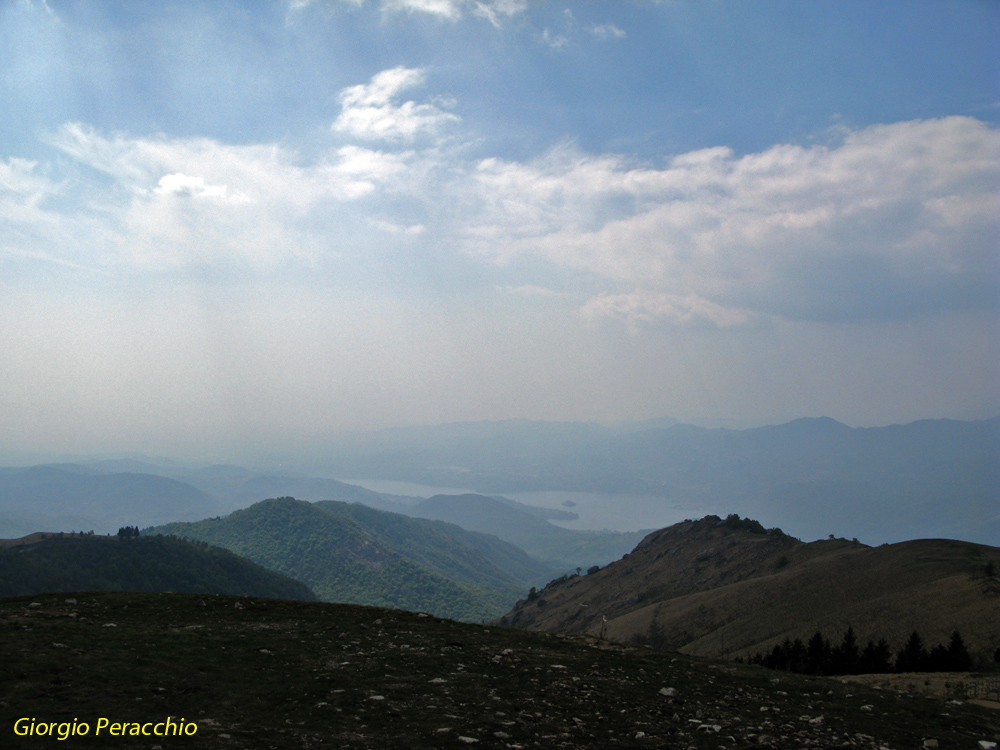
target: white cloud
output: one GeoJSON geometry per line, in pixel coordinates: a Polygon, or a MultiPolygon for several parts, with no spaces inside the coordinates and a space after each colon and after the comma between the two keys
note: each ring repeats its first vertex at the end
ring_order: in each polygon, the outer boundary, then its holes
{"type": "Polygon", "coordinates": [[[340,95],[342,111],[332,126],[334,131],[365,140],[383,140],[391,142],[411,142],[423,135],[435,136],[448,125],[458,122],[460,118],[431,104],[407,101],[398,106],[394,101],[400,93],[423,84],[425,79],[424,71],[420,69],[410,69],[401,66],[375,74],[369,83],[348,87],[340,95]]]}
{"type": "MultiPolygon", "coordinates": [[[[330,231],[330,222],[347,216],[354,202],[391,192],[404,176],[412,160],[412,153],[392,154],[352,145],[328,151],[310,164],[301,165],[297,154],[275,144],[234,146],[207,139],[136,138],[118,134],[109,136],[79,124],[68,124],[50,138],[51,143],[86,166],[107,174],[111,179],[105,185],[80,175],[72,187],[63,189],[78,203],[69,212],[46,207],[37,196],[56,189],[36,176],[27,163],[15,162],[0,169],[0,185],[18,186],[20,211],[30,199],[39,207],[29,216],[31,237],[22,236],[18,244],[67,260],[99,265],[126,263],[151,268],[172,268],[193,265],[243,265],[258,269],[272,268],[296,258],[309,261],[328,251],[338,233],[330,231]],[[61,242],[66,235],[76,239],[71,243],[61,242]]],[[[0,192],[0,207],[11,200],[12,189],[0,192]]]]}
{"type": "Polygon", "coordinates": [[[44,197],[52,191],[52,186],[48,180],[36,173],[37,162],[13,157],[6,162],[0,161],[0,198],[4,203],[24,207],[37,205],[44,197]]]}
{"type": "MultiPolygon", "coordinates": [[[[392,215],[392,204],[404,195],[417,196],[433,180],[437,154],[410,150],[384,151],[356,143],[333,146],[306,163],[297,153],[276,143],[233,145],[206,138],[137,137],[119,133],[108,134],[79,123],[68,123],[47,137],[47,142],[74,160],[63,164],[58,182],[47,175],[58,167],[14,158],[0,165],[0,253],[11,257],[32,258],[91,268],[105,268],[126,264],[150,269],[219,266],[267,270],[292,262],[311,263],[346,250],[357,253],[373,243],[370,217],[383,215],[382,230],[415,238],[427,231],[420,214],[411,208],[401,220],[392,215]]],[[[429,105],[392,103],[398,93],[423,82],[423,71],[397,67],[375,76],[368,84],[347,89],[341,94],[346,113],[369,109],[379,110],[386,122],[353,128],[355,137],[378,132],[387,139],[415,137],[455,118],[429,105]]]]}
{"type": "Polygon", "coordinates": [[[475,14],[486,19],[496,28],[501,28],[502,16],[511,17],[523,13],[527,8],[528,0],[473,0],[472,5],[475,14]]]}
{"type": "Polygon", "coordinates": [[[851,134],[835,146],[776,146],[759,153],[738,156],[726,148],[707,149],[678,156],[662,169],[633,165],[621,157],[588,155],[566,145],[529,164],[484,159],[474,174],[478,212],[466,227],[467,249],[504,263],[520,255],[539,255],[556,264],[595,273],[615,282],[669,295],[664,305],[617,298],[595,302],[595,309],[676,318],[676,298],[709,300],[724,307],[769,313],[792,318],[852,318],[908,316],[927,310],[983,306],[992,302],[1000,224],[1000,133],[972,118],[952,117],[869,127],[851,134]]]}
{"type": "Polygon", "coordinates": [[[394,235],[400,235],[413,237],[422,235],[426,232],[426,228],[423,224],[403,225],[392,222],[381,220],[374,220],[371,225],[384,232],[394,235]]]}
{"type": "Polygon", "coordinates": [[[586,319],[615,318],[624,320],[632,327],[641,324],[665,323],[684,326],[709,326],[722,328],[741,326],[750,322],[752,317],[747,311],[722,306],[695,294],[680,295],[644,290],[636,290],[627,294],[601,294],[588,301],[580,311],[586,319]]]}
{"type": "Polygon", "coordinates": [[[454,0],[382,0],[382,7],[385,12],[422,12],[448,20],[458,20],[461,16],[461,3],[454,0]]]}
{"type": "MultiPolygon", "coordinates": [[[[218,199],[227,199],[227,187],[223,185],[206,185],[203,177],[183,175],[181,172],[162,176],[154,193],[158,195],[175,195],[187,197],[218,199]]],[[[242,200],[249,200],[243,196],[242,200]]]]}
{"type": "Polygon", "coordinates": [[[540,38],[542,43],[549,47],[550,49],[557,50],[561,49],[567,45],[569,40],[566,36],[550,32],[549,28],[544,28],[540,38]]]}
{"type": "MultiPolygon", "coordinates": [[[[422,13],[447,21],[455,22],[463,18],[466,10],[471,10],[472,14],[488,21],[499,29],[503,20],[524,13],[528,4],[527,0],[378,0],[378,4],[384,14],[397,13],[422,13]]],[[[294,11],[314,4],[319,0],[290,0],[290,8],[294,11]]],[[[359,7],[365,4],[366,0],[335,0],[335,2],[345,3],[359,7]]]]}
{"type": "Polygon", "coordinates": [[[619,28],[612,23],[596,25],[591,27],[591,32],[596,38],[601,40],[618,39],[625,38],[626,32],[619,28]]]}

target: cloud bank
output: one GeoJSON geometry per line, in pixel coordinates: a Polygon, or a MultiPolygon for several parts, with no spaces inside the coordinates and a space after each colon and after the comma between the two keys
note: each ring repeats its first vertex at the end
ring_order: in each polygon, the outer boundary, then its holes
{"type": "MultiPolygon", "coordinates": [[[[476,136],[460,132],[461,118],[434,103],[407,97],[426,82],[426,71],[399,66],[341,91],[328,146],[311,160],[277,143],[235,145],[204,138],[147,137],[98,131],[82,123],[68,123],[48,139],[74,166],[61,172],[53,165],[12,158],[0,162],[1,253],[97,268],[133,266],[155,271],[213,266],[263,271],[293,263],[308,264],[406,237],[496,267],[548,268],[548,274],[584,274],[594,292],[578,303],[587,320],[618,319],[632,325],[747,327],[769,319],[843,321],[905,319],[958,310],[983,310],[996,306],[997,238],[1000,234],[1000,134],[988,124],[967,116],[893,123],[839,133],[824,145],[780,145],[740,156],[724,145],[666,157],[661,165],[636,162],[621,154],[589,154],[568,143],[527,161],[468,157],[461,145],[476,136]]],[[[562,289],[525,271],[506,287],[562,289]]]]}
{"type": "Polygon", "coordinates": [[[905,317],[949,309],[979,309],[995,305],[996,241],[1000,233],[1000,133],[986,124],[966,116],[879,125],[848,133],[835,145],[777,145],[763,152],[738,156],[724,146],[674,156],[664,168],[632,165],[622,156],[585,154],[568,145],[528,164],[484,159],[472,175],[478,206],[466,229],[467,250],[501,263],[531,254],[568,268],[585,270],[630,289],[626,296],[602,297],[588,306],[589,314],[677,320],[677,299],[709,301],[715,311],[707,319],[748,322],[744,309],[791,319],[855,319],[905,317]]]}

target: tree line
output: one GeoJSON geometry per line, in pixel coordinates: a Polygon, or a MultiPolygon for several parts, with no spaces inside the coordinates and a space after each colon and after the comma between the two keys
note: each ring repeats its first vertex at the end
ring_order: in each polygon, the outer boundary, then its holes
{"type": "Polygon", "coordinates": [[[768,653],[759,652],[745,661],[772,669],[815,675],[839,675],[902,672],[962,672],[971,670],[973,661],[958,630],[953,632],[947,645],[939,643],[928,650],[918,632],[914,630],[903,647],[894,653],[884,637],[877,641],[869,640],[863,648],[859,645],[853,627],[849,626],[838,644],[834,645],[818,630],[805,644],[801,639],[787,638],[768,653]]]}

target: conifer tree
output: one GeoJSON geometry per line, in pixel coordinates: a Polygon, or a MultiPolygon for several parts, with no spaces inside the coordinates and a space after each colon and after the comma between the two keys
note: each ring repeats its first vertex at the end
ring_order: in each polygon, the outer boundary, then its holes
{"type": "Polygon", "coordinates": [[[861,654],[859,662],[859,673],[868,674],[888,673],[891,669],[892,663],[892,651],[885,638],[880,638],[877,643],[869,640],[861,654]]]}
{"type": "Polygon", "coordinates": [[[810,639],[807,646],[806,657],[806,673],[816,675],[825,675],[830,674],[831,660],[831,646],[827,640],[819,630],[810,639]]]}
{"type": "Polygon", "coordinates": [[[852,626],[848,626],[844,634],[841,644],[833,651],[833,662],[831,674],[854,674],[857,670],[860,654],[855,633],[852,626]]]}
{"type": "Polygon", "coordinates": [[[913,631],[910,636],[905,646],[901,649],[896,658],[895,669],[898,672],[916,672],[925,670],[928,662],[928,655],[921,638],[917,631],[913,631]]]}
{"type": "Polygon", "coordinates": [[[951,636],[948,648],[949,662],[950,660],[949,671],[969,671],[972,667],[972,659],[957,629],[951,636]]]}

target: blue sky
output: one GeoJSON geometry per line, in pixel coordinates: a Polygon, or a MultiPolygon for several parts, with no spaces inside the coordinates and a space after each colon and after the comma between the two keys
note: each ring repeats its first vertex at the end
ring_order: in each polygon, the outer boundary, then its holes
{"type": "Polygon", "coordinates": [[[744,426],[823,414],[860,426],[933,417],[980,418],[1000,413],[998,311],[1000,6],[992,2],[536,2],[529,0],[348,0],[138,3],[0,1],[0,390],[3,450],[178,452],[221,459],[311,445],[337,430],[476,419],[620,420],[660,416],[744,426]]]}

